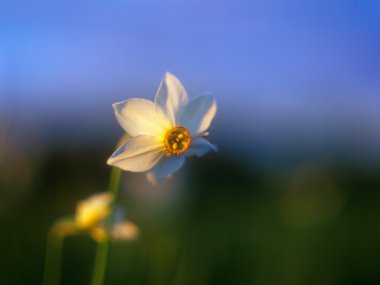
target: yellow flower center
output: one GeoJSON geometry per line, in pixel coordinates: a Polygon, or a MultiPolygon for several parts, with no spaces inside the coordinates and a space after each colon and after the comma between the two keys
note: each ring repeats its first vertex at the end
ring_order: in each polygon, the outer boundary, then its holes
{"type": "Polygon", "coordinates": [[[180,155],[188,149],[190,145],[191,141],[191,137],[189,131],[185,128],[181,126],[177,126],[167,131],[164,138],[164,145],[168,153],[168,154],[179,155],[180,155]]]}

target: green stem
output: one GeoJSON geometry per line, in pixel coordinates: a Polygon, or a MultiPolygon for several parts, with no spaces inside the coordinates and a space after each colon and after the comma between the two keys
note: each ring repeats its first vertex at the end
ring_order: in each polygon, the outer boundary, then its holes
{"type": "Polygon", "coordinates": [[[78,233],[72,216],[67,216],[55,222],[50,229],[48,233],[46,247],[46,253],[44,271],[44,285],[59,285],[61,282],[61,274],[62,254],[62,250],[64,238],[70,235],[73,235],[78,233]]]}
{"type": "MultiPolygon", "coordinates": [[[[103,241],[98,243],[97,250],[92,278],[92,285],[104,285],[104,280],[106,269],[107,260],[109,247],[109,239],[108,237],[103,241]]],[[[110,215],[107,218],[105,222],[105,227],[107,235],[109,235],[112,225],[112,219],[117,198],[119,190],[119,186],[121,174],[121,169],[114,167],[111,172],[110,182],[108,191],[112,195],[113,199],[112,199],[110,215]]]]}
{"type": "Polygon", "coordinates": [[[62,247],[63,239],[56,236],[54,229],[49,231],[46,246],[46,250],[44,278],[44,283],[42,284],[49,285],[59,285],[61,280],[61,274],[62,252],[62,247]]]}

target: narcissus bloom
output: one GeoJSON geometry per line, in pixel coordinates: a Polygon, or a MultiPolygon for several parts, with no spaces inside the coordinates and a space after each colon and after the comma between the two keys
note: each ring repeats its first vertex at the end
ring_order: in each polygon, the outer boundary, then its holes
{"type": "MultiPolygon", "coordinates": [[[[106,218],[110,215],[111,211],[112,196],[106,192],[105,192],[92,195],[86,199],[78,202],[74,222],[68,225],[74,224],[70,228],[72,233],[75,233],[79,231],[87,231],[96,241],[101,242],[107,239],[107,233],[104,225],[106,218]]],[[[117,208],[117,210],[112,218],[112,225],[110,231],[110,237],[115,240],[122,240],[127,241],[136,239],[139,233],[138,227],[130,221],[125,220],[123,212],[121,208],[117,208]]],[[[64,227],[65,223],[60,223],[62,231],[69,227],[68,226],[64,227]]]]}
{"type": "Polygon", "coordinates": [[[79,201],[76,208],[75,221],[78,228],[82,230],[86,230],[95,226],[105,219],[109,214],[111,210],[110,205],[111,207],[112,197],[109,193],[103,192],[105,193],[101,193],[95,194],[91,196],[84,200],[79,201]]]}
{"type": "Polygon", "coordinates": [[[126,142],[119,147],[107,161],[109,165],[118,167],[126,171],[139,172],[148,171],[148,178],[153,181],[159,181],[171,175],[182,167],[186,157],[194,155],[201,156],[210,151],[216,151],[216,147],[203,137],[208,135],[207,131],[217,111],[217,103],[211,95],[200,95],[189,100],[186,91],[179,80],[172,74],[166,73],[160,85],[154,102],[145,99],[133,98],[113,105],[116,117],[120,125],[130,137],[126,142]]]}
{"type": "MultiPolygon", "coordinates": [[[[132,241],[136,239],[139,235],[139,230],[137,226],[133,223],[129,221],[122,221],[114,224],[111,229],[110,236],[113,240],[120,241],[132,241]]],[[[91,229],[90,234],[92,238],[99,242],[105,241],[107,238],[107,234],[103,225],[99,225],[91,229]]]]}

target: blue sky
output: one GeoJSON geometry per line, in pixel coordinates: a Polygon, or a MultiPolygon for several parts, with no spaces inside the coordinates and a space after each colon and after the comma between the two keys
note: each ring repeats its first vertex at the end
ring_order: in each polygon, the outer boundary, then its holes
{"type": "Polygon", "coordinates": [[[244,128],[248,146],[251,141],[273,144],[273,148],[299,143],[311,147],[316,144],[317,149],[334,146],[339,148],[348,142],[350,151],[366,149],[377,149],[380,144],[380,55],[380,1],[141,1],[63,1],[59,3],[51,1],[24,1],[2,1],[0,5],[0,111],[10,120],[27,129],[30,122],[45,130],[66,138],[73,134],[83,134],[84,129],[96,136],[98,130],[104,131],[111,126],[117,130],[110,105],[115,102],[134,97],[153,98],[164,71],[170,71],[180,78],[191,96],[204,92],[212,92],[219,102],[219,110],[215,130],[219,135],[230,134],[225,141],[233,144],[233,138],[244,128]]]}

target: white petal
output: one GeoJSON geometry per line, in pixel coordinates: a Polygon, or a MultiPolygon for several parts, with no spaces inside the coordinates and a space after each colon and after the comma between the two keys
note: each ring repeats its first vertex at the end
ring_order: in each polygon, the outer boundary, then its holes
{"type": "Polygon", "coordinates": [[[177,156],[173,155],[169,157],[164,157],[147,173],[148,179],[148,180],[154,184],[170,176],[181,168],[185,161],[185,157],[181,155],[182,156],[177,156]]]}
{"type": "Polygon", "coordinates": [[[188,150],[185,152],[186,156],[190,156],[195,155],[199,157],[204,155],[210,151],[217,151],[217,147],[209,142],[209,141],[203,138],[198,138],[191,142],[191,144],[188,150]]]}
{"type": "Polygon", "coordinates": [[[175,76],[168,72],[167,72],[162,80],[155,98],[155,102],[160,106],[174,127],[176,124],[176,117],[180,109],[184,105],[188,102],[188,96],[186,91],[181,83],[175,76]]]}
{"type": "Polygon", "coordinates": [[[109,165],[116,166],[126,171],[139,172],[147,171],[157,164],[157,163],[163,155],[163,151],[162,146],[156,137],[143,135],[140,135],[129,140],[116,150],[107,162],[109,165]]]}
{"type": "Polygon", "coordinates": [[[211,123],[216,113],[217,109],[217,105],[215,99],[210,95],[204,95],[193,98],[189,102],[184,108],[179,117],[179,125],[182,125],[190,131],[191,135],[195,135],[207,130],[211,123]]]}
{"type": "Polygon", "coordinates": [[[145,135],[162,136],[165,131],[165,129],[170,128],[170,123],[163,113],[161,109],[151,101],[144,99],[132,98],[119,103],[113,104],[115,115],[119,123],[126,132],[133,137],[140,135],[145,135]]]}

